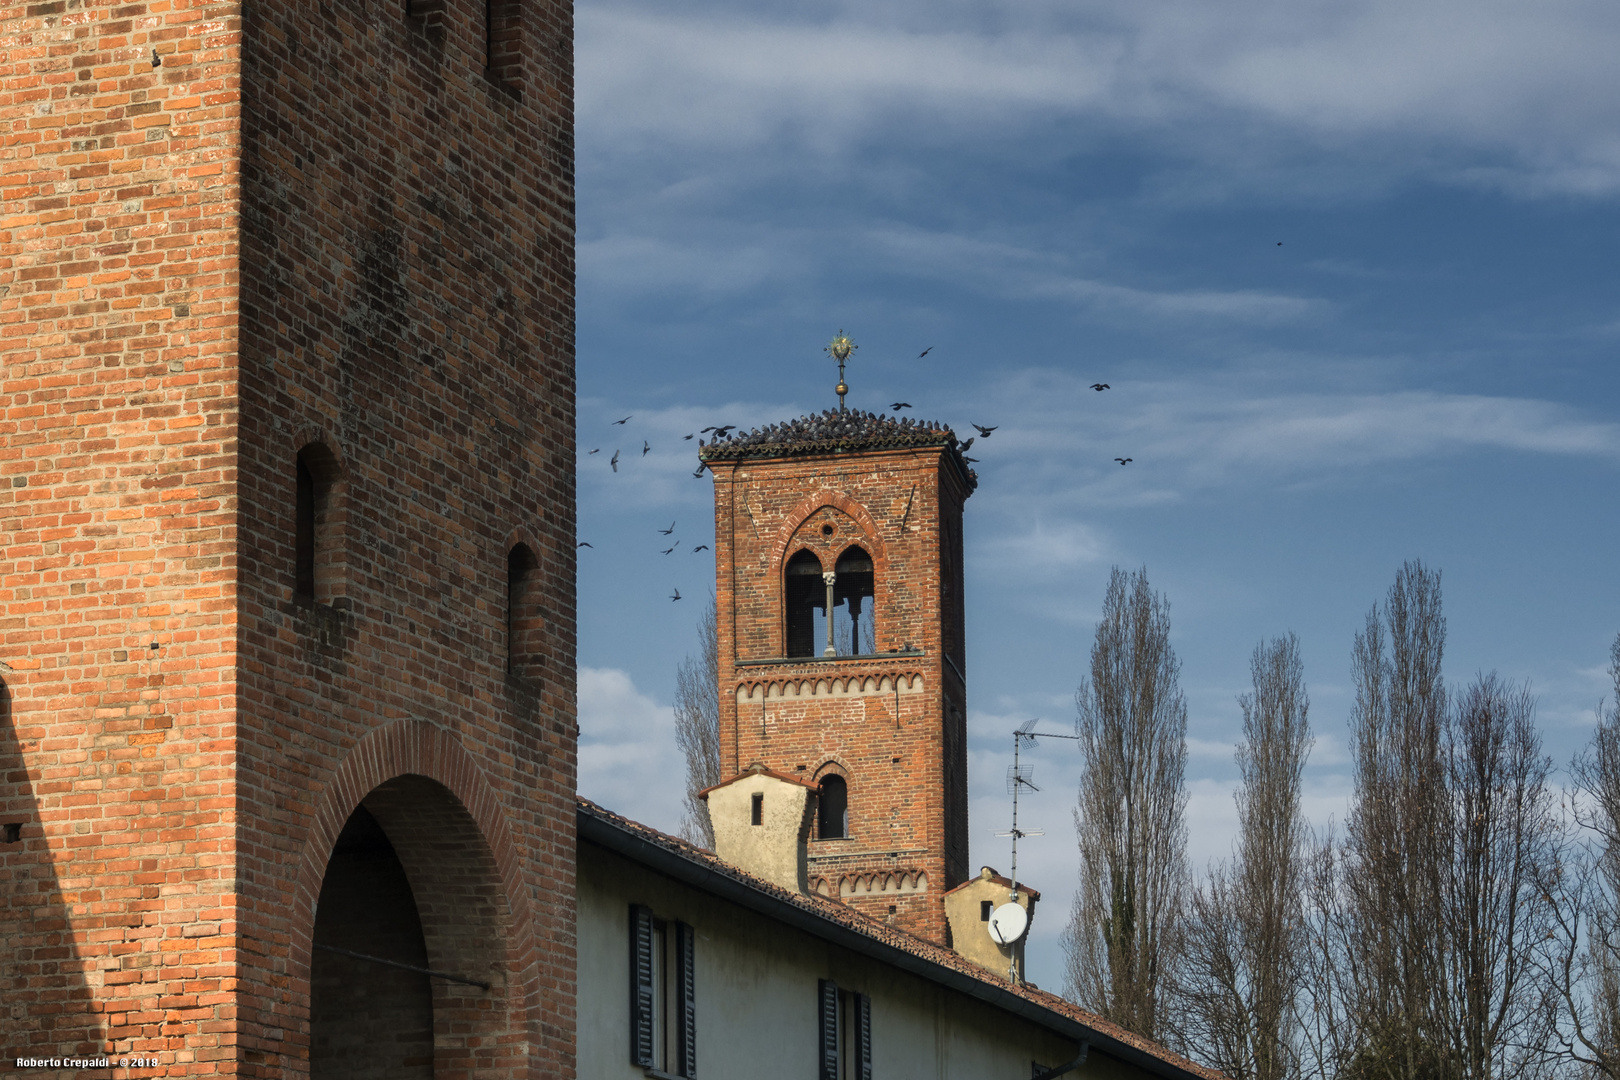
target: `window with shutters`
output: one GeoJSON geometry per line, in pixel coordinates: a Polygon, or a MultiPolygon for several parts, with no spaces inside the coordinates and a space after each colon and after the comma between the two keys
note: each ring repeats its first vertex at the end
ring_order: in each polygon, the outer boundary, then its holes
{"type": "Polygon", "coordinates": [[[695,997],[695,931],[684,922],[660,920],[645,906],[633,905],[630,912],[630,961],[631,1061],[655,1077],[696,1078],[695,997]]]}
{"type": "Polygon", "coordinates": [[[820,1055],[818,1080],[872,1080],[872,1042],[870,998],[865,994],[841,989],[832,980],[820,980],[818,984],[819,1036],[820,1055]]]}

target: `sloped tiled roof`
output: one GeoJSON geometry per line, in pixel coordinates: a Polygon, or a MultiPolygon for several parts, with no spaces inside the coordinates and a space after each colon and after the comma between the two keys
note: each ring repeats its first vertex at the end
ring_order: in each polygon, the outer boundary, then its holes
{"type": "Polygon", "coordinates": [[[1038,1024],[1044,1011],[1064,1029],[1077,1025],[1091,1032],[1093,1049],[1111,1056],[1128,1058],[1168,1080],[1227,1080],[1223,1073],[1198,1065],[1158,1044],[1134,1034],[1051,993],[1026,985],[1019,985],[982,968],[949,949],[862,914],[838,900],[791,891],[740,870],[709,851],[616,814],[584,798],[578,798],[582,836],[590,840],[588,823],[603,825],[634,838],[662,852],[817,920],[904,954],[938,969],[939,980],[961,987],[965,978],[1033,1007],[1015,1011],[1038,1024]]]}
{"type": "Polygon", "coordinates": [[[699,456],[703,462],[749,458],[832,453],[876,449],[943,446],[967,478],[970,489],[977,486],[977,475],[963,458],[962,445],[951,428],[937,422],[916,420],[855,410],[831,410],[721,437],[700,446],[699,456]]]}

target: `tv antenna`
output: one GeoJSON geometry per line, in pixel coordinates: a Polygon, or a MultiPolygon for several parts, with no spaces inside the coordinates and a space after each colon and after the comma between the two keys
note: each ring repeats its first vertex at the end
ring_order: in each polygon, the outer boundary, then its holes
{"type": "MultiPolygon", "coordinates": [[[[1022,937],[1028,926],[1028,914],[1018,902],[1017,860],[1018,842],[1021,838],[1044,836],[1043,829],[1022,829],[1019,825],[1019,789],[1040,790],[1033,780],[1033,766],[1021,764],[1021,751],[1026,739],[1033,750],[1039,737],[1077,740],[1079,736],[1038,733],[1033,730],[1041,718],[1037,717],[1024,723],[1014,731],[1014,761],[1007,771],[1007,789],[1012,798],[1012,824],[1010,830],[997,832],[995,836],[1011,838],[1011,884],[1008,902],[992,913],[991,928],[992,937],[1001,945],[1012,945],[1022,937]]],[[[1021,982],[1021,974],[1018,969],[1018,958],[1016,950],[1010,959],[1009,978],[1015,983],[1021,982]]]]}

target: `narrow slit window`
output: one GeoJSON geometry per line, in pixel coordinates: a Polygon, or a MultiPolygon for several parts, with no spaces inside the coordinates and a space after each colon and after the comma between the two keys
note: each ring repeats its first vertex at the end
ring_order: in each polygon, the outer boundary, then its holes
{"type": "Polygon", "coordinates": [[[848,836],[848,790],[846,780],[841,776],[832,773],[821,780],[817,817],[817,835],[819,839],[842,839],[848,836]]]}
{"type": "Polygon", "coordinates": [[[751,825],[760,827],[763,823],[763,801],[764,797],[762,793],[754,793],[751,798],[751,825]]]}
{"type": "Polygon", "coordinates": [[[514,90],[520,89],[522,80],[521,33],[521,0],[486,0],[485,15],[486,37],[486,67],[491,79],[503,87],[514,90]]]}
{"type": "Polygon", "coordinates": [[[336,562],[340,554],[331,513],[332,487],[337,472],[336,461],[330,450],[318,443],[311,443],[299,451],[296,458],[296,482],[294,516],[294,597],[302,603],[330,603],[335,590],[336,562]]]}
{"type": "Polygon", "coordinates": [[[516,678],[536,682],[542,677],[544,656],[542,641],[544,625],[538,560],[531,548],[520,542],[509,551],[507,569],[506,631],[507,672],[516,678]]]}

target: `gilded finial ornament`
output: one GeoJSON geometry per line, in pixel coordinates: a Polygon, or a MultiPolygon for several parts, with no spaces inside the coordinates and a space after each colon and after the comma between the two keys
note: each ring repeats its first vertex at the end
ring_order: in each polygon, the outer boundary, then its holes
{"type": "Polygon", "coordinates": [[[839,399],[839,408],[841,412],[846,411],[844,399],[849,390],[845,381],[844,372],[845,363],[851,354],[858,346],[841,329],[824,350],[839,363],[839,382],[835,389],[839,399]]]}

